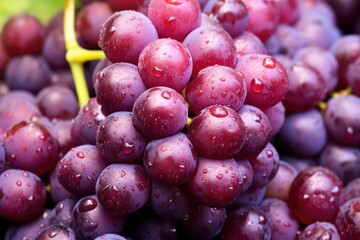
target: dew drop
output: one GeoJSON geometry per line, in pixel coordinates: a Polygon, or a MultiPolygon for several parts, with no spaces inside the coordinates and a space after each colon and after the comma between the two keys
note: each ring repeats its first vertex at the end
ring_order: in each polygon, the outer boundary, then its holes
{"type": "Polygon", "coordinates": [[[207,168],[203,169],[203,173],[205,174],[209,171],[206,169],[207,168]]]}
{"type": "Polygon", "coordinates": [[[263,62],[262,63],[264,67],[272,69],[273,68],[276,66],[276,62],[274,58],[270,56],[271,57],[268,57],[264,58],[263,62]]]}
{"type": "Polygon", "coordinates": [[[120,176],[123,177],[126,175],[126,172],[123,170],[122,169],[120,176]]]}
{"type": "Polygon", "coordinates": [[[181,164],[179,166],[179,171],[180,173],[184,173],[185,171],[185,165],[181,164]]]}
{"type": "Polygon", "coordinates": [[[42,155],[42,151],[43,153],[42,148],[41,149],[40,147],[36,149],[36,153],[39,155],[42,155]]]}
{"type": "Polygon", "coordinates": [[[21,185],[22,187],[22,181],[21,180],[17,180],[16,183],[16,185],[20,187],[21,185]]]}
{"type": "Polygon", "coordinates": [[[226,78],[224,77],[220,77],[220,81],[225,82],[226,80],[226,78]]]}
{"type": "Polygon", "coordinates": [[[336,186],[331,190],[331,193],[338,193],[340,189],[338,188],[340,187],[336,186]]]}
{"type": "Polygon", "coordinates": [[[267,150],[266,153],[267,157],[269,158],[273,157],[273,151],[269,150],[267,150]]]}
{"type": "Polygon", "coordinates": [[[303,197],[303,199],[309,199],[311,197],[307,194],[304,194],[303,197]]]}
{"type": "Polygon", "coordinates": [[[171,93],[168,91],[163,91],[161,94],[161,96],[165,99],[169,100],[171,97],[171,93]]]}
{"type": "Polygon", "coordinates": [[[360,212],[360,203],[358,202],[357,202],[353,204],[353,210],[357,212],[360,212]]]}
{"type": "Polygon", "coordinates": [[[77,151],[76,156],[82,159],[85,157],[84,153],[82,152],[78,152],[77,151]]]}
{"type": "Polygon", "coordinates": [[[156,67],[154,67],[152,72],[155,77],[157,78],[161,78],[163,75],[163,70],[161,68],[154,66],[156,67]]]}
{"type": "Polygon", "coordinates": [[[169,17],[170,18],[164,20],[164,24],[166,28],[170,28],[174,26],[175,24],[175,18],[176,17],[173,16],[169,17]]]}
{"type": "Polygon", "coordinates": [[[211,106],[209,110],[210,114],[214,116],[215,117],[222,118],[228,116],[228,112],[227,109],[221,106],[211,106]]]}
{"type": "Polygon", "coordinates": [[[135,144],[130,142],[125,142],[123,145],[123,146],[122,150],[125,155],[129,155],[134,152],[135,148],[135,144]]]}
{"type": "Polygon", "coordinates": [[[223,178],[223,174],[219,174],[215,177],[220,180],[221,179],[223,178]]]}
{"type": "Polygon", "coordinates": [[[181,0],[165,0],[166,3],[174,5],[180,5],[184,2],[181,0]]]}
{"type": "Polygon", "coordinates": [[[109,30],[110,33],[114,33],[116,31],[116,27],[114,26],[112,26],[109,30]]]}
{"type": "Polygon", "coordinates": [[[264,88],[264,84],[263,83],[260,79],[256,78],[255,78],[251,81],[250,86],[251,90],[255,93],[260,93],[262,92],[264,88]]]}
{"type": "Polygon", "coordinates": [[[97,206],[97,201],[95,199],[91,198],[86,198],[82,200],[81,201],[79,205],[79,211],[82,212],[87,212],[92,210],[96,208],[97,206]]]}

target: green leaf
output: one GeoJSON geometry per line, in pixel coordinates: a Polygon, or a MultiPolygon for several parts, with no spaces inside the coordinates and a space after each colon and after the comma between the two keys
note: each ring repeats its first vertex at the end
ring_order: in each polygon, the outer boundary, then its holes
{"type": "Polygon", "coordinates": [[[17,13],[22,13],[26,12],[31,14],[37,17],[42,23],[46,24],[53,16],[64,8],[65,0],[11,0],[9,1],[2,1],[0,4],[0,29],[1,29],[6,20],[11,16],[17,13]]]}

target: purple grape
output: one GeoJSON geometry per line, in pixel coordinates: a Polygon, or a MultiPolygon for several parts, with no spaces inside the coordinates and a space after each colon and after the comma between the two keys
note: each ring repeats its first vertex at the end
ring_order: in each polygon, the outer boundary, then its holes
{"type": "Polygon", "coordinates": [[[313,157],[320,153],[325,146],[327,139],[327,133],[324,121],[322,115],[317,109],[311,109],[303,112],[293,113],[287,115],[284,123],[282,128],[277,136],[278,143],[279,149],[294,156],[299,157],[306,157],[308,158],[313,157]]]}
{"type": "Polygon", "coordinates": [[[242,177],[242,192],[247,191],[250,187],[252,185],[253,177],[254,172],[250,162],[246,159],[235,159],[238,165],[238,169],[240,170],[242,177]]]}
{"type": "Polygon", "coordinates": [[[240,207],[233,211],[227,212],[227,217],[224,225],[220,233],[220,239],[223,240],[251,239],[271,239],[271,225],[264,212],[261,208],[253,205],[245,205],[240,207]]]}
{"type": "Polygon", "coordinates": [[[56,85],[65,86],[69,88],[75,93],[76,91],[74,82],[72,74],[70,70],[66,69],[64,70],[53,70],[51,77],[51,85],[56,85]]]}
{"type": "Polygon", "coordinates": [[[243,56],[239,56],[235,68],[235,70],[243,73],[247,88],[247,96],[245,103],[256,106],[261,109],[267,108],[272,106],[284,99],[288,89],[288,77],[284,66],[272,56],[261,54],[247,54],[243,56]]]}
{"type": "Polygon", "coordinates": [[[180,220],[180,226],[185,234],[185,239],[193,239],[191,240],[199,239],[208,240],[212,239],[218,235],[223,227],[227,216],[225,208],[212,208],[204,205],[198,204],[194,204],[191,210],[190,214],[186,219],[180,220]]]}
{"type": "Polygon", "coordinates": [[[68,198],[56,203],[56,204],[51,211],[49,221],[50,224],[60,224],[66,226],[72,226],[73,222],[72,214],[73,212],[74,207],[77,202],[77,200],[73,198],[68,198]]]}
{"type": "Polygon", "coordinates": [[[105,168],[108,164],[106,160],[102,158],[96,146],[90,145],[81,145],[71,149],[58,163],[59,167],[58,178],[59,182],[63,185],[66,190],[75,195],[80,197],[96,193],[95,192],[95,188],[96,182],[100,174],[105,168]]]}
{"type": "Polygon", "coordinates": [[[344,189],[342,181],[338,178],[334,172],[324,167],[314,166],[316,167],[310,167],[298,174],[291,185],[289,195],[289,201],[288,201],[290,208],[300,223],[309,224],[319,221],[334,221],[339,208],[343,203],[345,199],[344,189]]]}
{"type": "Polygon", "coordinates": [[[59,158],[61,158],[72,148],[76,146],[76,144],[71,136],[71,129],[73,122],[72,118],[71,120],[53,120],[52,123],[53,128],[52,129],[54,138],[57,140],[59,149],[59,158]]]}
{"type": "Polygon", "coordinates": [[[0,33],[0,77],[3,77],[5,72],[6,67],[11,57],[10,54],[6,48],[3,42],[2,40],[1,42],[2,37],[0,33]]]}
{"type": "Polygon", "coordinates": [[[333,223],[327,222],[316,222],[307,226],[298,234],[296,239],[301,240],[314,240],[323,239],[340,240],[342,239],[339,234],[338,231],[333,223]]]}
{"type": "Polygon", "coordinates": [[[105,119],[105,115],[101,111],[101,107],[98,102],[96,98],[90,98],[80,110],[78,114],[74,119],[73,124],[71,128],[71,135],[74,141],[78,145],[85,144],[89,144],[96,145],[96,133],[98,129],[101,122],[105,119]]]}
{"type": "Polygon", "coordinates": [[[103,24],[100,33],[99,45],[104,52],[107,58],[112,62],[127,62],[137,64],[140,53],[146,45],[155,40],[158,39],[158,34],[153,24],[149,18],[143,14],[132,10],[124,10],[122,11],[116,12],[109,17],[103,24]]]}
{"type": "Polygon", "coordinates": [[[246,191],[241,193],[237,198],[229,207],[229,209],[232,209],[240,207],[246,205],[254,205],[256,206],[260,204],[263,200],[265,196],[266,191],[266,187],[260,187],[253,185],[251,185],[246,191]]]}
{"type": "Polygon", "coordinates": [[[113,234],[109,233],[107,234],[105,234],[101,235],[94,239],[95,240],[125,240],[127,239],[117,234],[113,234]]]}
{"type": "Polygon", "coordinates": [[[227,66],[232,68],[235,65],[237,56],[236,55],[236,49],[234,41],[230,35],[223,29],[218,27],[208,26],[201,26],[190,32],[186,37],[183,42],[184,46],[187,47],[192,57],[193,63],[193,67],[192,76],[195,77],[198,73],[198,72],[206,67],[214,65],[220,65],[227,66]]]}
{"type": "Polygon", "coordinates": [[[267,51],[265,47],[263,42],[253,33],[248,31],[245,31],[233,38],[236,48],[237,55],[240,57],[240,56],[248,54],[267,54],[267,51]]]}
{"type": "Polygon", "coordinates": [[[125,216],[115,216],[109,212],[107,210],[100,202],[96,195],[89,195],[78,200],[74,207],[73,214],[73,227],[76,233],[77,239],[93,239],[103,234],[108,233],[120,233],[124,229],[126,218],[125,216]]]}
{"type": "Polygon", "coordinates": [[[51,225],[50,225],[44,229],[36,236],[35,240],[75,240],[77,239],[74,232],[70,227],[61,225],[53,224],[51,225]]]}
{"type": "Polygon", "coordinates": [[[347,201],[341,205],[335,219],[335,225],[340,235],[342,240],[347,240],[358,239],[360,236],[360,223],[359,219],[360,215],[360,197],[356,197],[347,201]]]}
{"type": "Polygon", "coordinates": [[[282,102],[281,101],[276,104],[268,108],[262,110],[266,115],[270,123],[271,127],[271,135],[272,137],[279,133],[279,132],[283,125],[285,120],[285,108],[282,102]]]}
{"type": "Polygon", "coordinates": [[[145,0],[107,0],[107,1],[110,6],[114,11],[129,10],[137,10],[139,9],[141,5],[143,5],[145,0]]]}
{"type": "Polygon", "coordinates": [[[119,111],[121,112],[115,112],[109,115],[102,121],[96,134],[96,144],[97,148],[102,156],[107,162],[112,163],[142,163],[145,150],[148,140],[141,134],[137,131],[133,125],[132,120],[132,112],[119,111]]]}
{"type": "Polygon", "coordinates": [[[147,202],[150,196],[151,184],[143,166],[134,164],[122,164],[112,164],[106,167],[101,173],[96,184],[96,194],[101,204],[108,210],[117,215],[125,215],[136,211],[144,206],[147,202]]]}
{"type": "Polygon", "coordinates": [[[297,233],[300,229],[300,223],[296,220],[287,203],[283,200],[278,199],[274,198],[268,198],[264,199],[260,205],[260,207],[264,212],[266,217],[270,224],[271,228],[271,239],[275,240],[280,239],[295,239],[297,233]]]}
{"type": "Polygon", "coordinates": [[[214,65],[205,68],[200,71],[197,76],[188,83],[186,87],[186,99],[192,112],[197,115],[202,109],[215,104],[225,105],[230,107],[237,111],[242,107],[246,97],[246,85],[242,75],[230,67],[218,65],[214,65]]]}
{"type": "Polygon", "coordinates": [[[345,185],[345,197],[348,201],[349,200],[353,198],[360,197],[360,177],[359,177],[352,180],[345,185]]]}
{"type": "Polygon", "coordinates": [[[186,123],[188,115],[188,111],[185,100],[181,94],[170,88],[166,87],[153,87],[142,93],[136,100],[132,109],[133,123],[140,133],[151,139],[157,139],[167,137],[175,134],[182,130],[186,123]]]}
{"type": "Polygon", "coordinates": [[[152,42],[147,45],[140,54],[138,66],[139,68],[139,73],[143,81],[147,88],[150,88],[158,86],[165,86],[173,89],[179,92],[184,88],[190,79],[193,68],[193,64],[191,56],[187,48],[179,41],[169,38],[162,38],[164,39],[159,39],[152,42]]]}
{"type": "Polygon", "coordinates": [[[275,0],[274,2],[278,10],[279,18],[279,23],[282,23],[290,25],[294,24],[298,20],[300,13],[300,5],[298,1],[296,0],[275,0]]]}
{"type": "Polygon", "coordinates": [[[0,139],[0,174],[5,170],[7,166],[6,157],[5,149],[3,145],[3,140],[1,136],[0,139]]]}
{"type": "Polygon", "coordinates": [[[349,95],[341,95],[331,98],[327,103],[326,108],[324,112],[324,120],[326,128],[331,139],[338,143],[343,144],[347,144],[353,146],[359,145],[360,141],[360,121],[359,114],[356,112],[360,110],[358,107],[360,104],[360,97],[351,94],[349,95]]]}
{"type": "Polygon", "coordinates": [[[256,157],[265,147],[268,143],[270,139],[271,135],[271,131],[272,131],[270,122],[267,116],[263,111],[258,108],[251,105],[245,104],[237,111],[240,117],[244,123],[246,134],[246,139],[244,144],[240,151],[235,157],[245,158],[256,157]]]}
{"type": "Polygon", "coordinates": [[[49,65],[51,69],[59,70],[61,69],[65,69],[69,66],[66,60],[66,50],[63,30],[55,28],[50,31],[50,32],[46,34],[42,48],[42,54],[49,65]]]}
{"type": "Polygon", "coordinates": [[[346,77],[349,87],[351,87],[352,93],[358,96],[360,96],[360,76],[359,78],[360,72],[360,55],[357,59],[350,64],[349,65],[346,72],[346,77]]]}
{"type": "Polygon", "coordinates": [[[5,219],[12,222],[24,222],[35,218],[44,211],[46,196],[45,188],[44,184],[38,176],[29,171],[14,169],[9,169],[0,174],[0,216],[5,219]]]}
{"type": "Polygon", "coordinates": [[[188,131],[188,135],[196,150],[199,156],[216,159],[224,159],[231,158],[240,151],[244,144],[246,137],[246,129],[243,121],[236,111],[229,107],[221,105],[212,105],[199,112],[199,114],[192,119],[188,131]]]}
{"type": "Polygon", "coordinates": [[[190,190],[197,199],[203,204],[207,206],[219,208],[224,207],[234,202],[243,190],[243,186],[245,185],[242,180],[245,173],[239,170],[237,162],[233,159],[224,159],[222,160],[199,157],[196,171],[194,175],[189,179],[188,184],[190,190]]]}
{"type": "Polygon", "coordinates": [[[121,62],[108,65],[96,74],[96,79],[94,85],[96,95],[98,103],[101,105],[101,111],[106,115],[110,114],[117,111],[131,111],[135,101],[139,96],[142,93],[146,90],[146,88],[140,76],[138,71],[138,67],[132,64],[128,63],[121,62]]]}
{"type": "Polygon", "coordinates": [[[42,175],[50,171],[55,166],[58,159],[58,145],[56,140],[45,126],[40,123],[27,121],[29,122],[22,121],[14,125],[6,131],[3,142],[6,154],[7,163],[13,168],[28,170],[38,175],[42,175]]]}
{"type": "Polygon", "coordinates": [[[193,30],[200,26],[201,18],[201,11],[200,6],[197,0],[164,0],[151,0],[148,9],[148,16],[155,26],[160,38],[171,38],[176,40],[181,41],[193,30]]]}

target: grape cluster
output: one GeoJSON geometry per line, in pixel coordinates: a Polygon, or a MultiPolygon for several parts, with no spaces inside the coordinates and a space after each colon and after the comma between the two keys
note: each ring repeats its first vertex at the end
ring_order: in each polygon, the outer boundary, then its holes
{"type": "Polygon", "coordinates": [[[74,14],[75,41],[83,51],[77,54],[90,58],[82,65],[88,90],[79,88],[73,64],[79,56],[69,54],[67,28],[69,0],[67,0],[64,12],[60,12],[45,25],[34,16],[27,13],[16,14],[7,20],[0,33],[0,223],[3,227],[1,240],[101,240],[199,239],[203,240],[278,239],[360,239],[360,33],[359,2],[355,0],[251,0],[83,0],[74,14]],[[84,104],[80,102],[83,91],[90,96],[84,104]],[[91,56],[95,51],[100,54],[98,58],[91,56]]]}

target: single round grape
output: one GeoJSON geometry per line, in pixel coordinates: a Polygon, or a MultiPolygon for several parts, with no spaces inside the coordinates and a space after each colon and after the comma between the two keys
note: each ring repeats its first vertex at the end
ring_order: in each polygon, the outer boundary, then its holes
{"type": "Polygon", "coordinates": [[[37,122],[25,121],[21,121],[10,128],[6,131],[4,139],[4,146],[6,154],[7,163],[13,168],[21,169],[30,171],[38,175],[42,175],[50,171],[55,166],[58,159],[58,144],[56,140],[45,126],[37,122]]]}
{"type": "Polygon", "coordinates": [[[310,224],[319,221],[334,221],[339,208],[343,203],[345,199],[344,189],[342,181],[338,178],[334,172],[326,168],[318,166],[310,167],[300,172],[293,181],[293,182],[290,188],[289,197],[289,201],[288,201],[290,208],[296,217],[301,223],[310,224]]]}
{"type": "Polygon", "coordinates": [[[44,184],[38,176],[31,172],[25,170],[13,169],[9,169],[0,174],[0,216],[8,221],[15,222],[24,222],[32,219],[41,214],[44,210],[46,198],[46,193],[44,184]]]}
{"type": "Polygon", "coordinates": [[[181,41],[193,30],[200,26],[201,18],[201,11],[200,6],[197,0],[152,0],[149,5],[147,14],[149,18],[155,26],[160,38],[171,38],[176,40],[181,41]]]}
{"type": "Polygon", "coordinates": [[[157,139],[174,135],[183,129],[186,123],[188,115],[188,111],[185,100],[181,94],[170,88],[166,87],[153,87],[142,93],[136,100],[132,109],[133,123],[140,133],[151,139],[157,139]]]}
{"type": "Polygon", "coordinates": [[[101,106],[101,111],[106,115],[110,114],[117,111],[131,111],[135,101],[141,93],[146,90],[144,83],[141,78],[138,71],[138,67],[132,64],[122,62],[118,63],[111,64],[106,67],[100,71],[96,75],[96,79],[94,85],[96,96],[98,102],[101,106]]]}
{"type": "Polygon", "coordinates": [[[270,107],[283,100],[288,90],[288,77],[284,66],[272,56],[264,54],[248,54],[243,56],[239,56],[235,68],[235,70],[243,73],[247,88],[247,96],[245,103],[256,106],[261,109],[270,107]]]}
{"type": "Polygon", "coordinates": [[[194,174],[197,163],[197,157],[195,149],[192,143],[186,135],[180,132],[180,133],[164,138],[152,140],[147,144],[143,158],[143,161],[145,169],[150,178],[159,182],[171,185],[178,185],[185,182],[194,174]]]}
{"type": "Polygon", "coordinates": [[[141,5],[143,5],[146,0],[107,0],[107,2],[114,11],[129,10],[138,10],[141,5]]]}
{"type": "Polygon", "coordinates": [[[360,197],[350,199],[341,205],[335,219],[335,225],[340,235],[342,240],[346,240],[357,239],[360,237],[360,223],[359,219],[360,215],[360,197]]]}
{"type": "Polygon", "coordinates": [[[268,108],[262,109],[263,113],[264,112],[268,119],[270,123],[271,127],[271,135],[272,137],[276,135],[281,129],[284,123],[285,119],[285,108],[282,102],[283,101],[281,101],[276,104],[268,108]]]}
{"type": "Polygon", "coordinates": [[[207,158],[222,159],[230,158],[239,152],[245,143],[246,135],[246,129],[243,121],[236,111],[229,107],[221,105],[212,105],[202,110],[197,116],[195,116],[191,122],[188,131],[189,138],[193,144],[199,156],[202,156],[207,158]]]}
{"type": "Polygon", "coordinates": [[[251,163],[246,159],[235,159],[238,165],[238,169],[240,170],[242,177],[242,192],[244,192],[248,190],[251,186],[253,181],[253,176],[254,172],[251,163]]]}
{"type": "Polygon", "coordinates": [[[165,86],[173,89],[179,92],[184,88],[190,79],[193,68],[192,58],[189,52],[182,43],[174,39],[168,38],[162,38],[164,39],[159,39],[152,42],[147,45],[140,54],[138,66],[140,75],[147,88],[159,86],[165,86]]]}
{"type": "Polygon", "coordinates": [[[155,40],[158,39],[158,34],[153,24],[149,18],[143,14],[132,10],[124,10],[113,13],[103,24],[100,33],[99,45],[104,52],[107,58],[112,62],[127,62],[137,64],[140,53],[146,45],[155,40]]]}
{"type": "Polygon", "coordinates": [[[112,164],[106,167],[101,173],[96,184],[96,194],[100,202],[106,209],[111,211],[114,215],[125,215],[136,211],[144,206],[148,201],[150,194],[151,183],[144,169],[141,165],[131,164],[112,164]]]}
{"type": "Polygon", "coordinates": [[[233,211],[227,212],[227,217],[224,225],[220,233],[220,239],[223,240],[253,239],[271,239],[271,225],[264,212],[260,207],[252,205],[245,205],[240,207],[233,211]]]}
{"type": "Polygon", "coordinates": [[[102,157],[99,152],[96,146],[90,145],[81,145],[71,149],[58,163],[59,167],[58,178],[59,182],[64,186],[64,188],[73,194],[80,197],[96,193],[95,192],[95,187],[97,179],[102,171],[109,164],[102,157]]]}
{"type": "Polygon", "coordinates": [[[352,146],[356,146],[360,144],[360,115],[356,112],[360,110],[358,107],[360,104],[360,97],[350,94],[348,95],[341,95],[331,98],[327,103],[324,113],[324,120],[326,128],[331,139],[338,143],[343,144],[347,144],[352,146]]]}
{"type": "Polygon", "coordinates": [[[316,222],[307,226],[298,234],[296,239],[301,240],[311,240],[324,239],[339,240],[343,239],[340,236],[338,231],[334,224],[329,222],[316,222]]]}
{"type": "Polygon", "coordinates": [[[70,227],[61,225],[59,224],[52,224],[44,229],[36,236],[35,240],[75,240],[77,239],[74,232],[70,227]]]}
{"type": "Polygon", "coordinates": [[[37,54],[41,52],[42,47],[45,36],[45,28],[43,24],[34,16],[28,13],[19,13],[21,14],[16,14],[9,18],[5,23],[2,30],[2,40],[4,45],[7,50],[12,55],[37,54]]]}
{"type": "Polygon", "coordinates": [[[188,83],[186,87],[186,99],[192,112],[197,115],[202,109],[215,104],[225,105],[230,107],[237,111],[240,109],[245,101],[247,91],[246,90],[246,85],[242,75],[230,67],[218,65],[214,65],[205,68],[200,71],[197,76],[188,83]]]}
{"type": "Polygon", "coordinates": [[[61,70],[53,70],[51,77],[51,85],[56,85],[65,86],[69,88],[75,93],[76,91],[74,82],[72,74],[70,70],[68,69],[63,69],[61,70]]]}
{"type": "Polygon", "coordinates": [[[245,158],[256,157],[265,147],[269,141],[271,136],[272,131],[270,122],[267,116],[263,111],[256,107],[248,104],[244,104],[238,111],[239,116],[243,120],[245,128],[246,134],[246,139],[244,144],[240,151],[236,156],[237,157],[245,158]]]}
{"type": "Polygon", "coordinates": [[[347,200],[349,200],[353,198],[360,197],[360,177],[359,177],[352,180],[345,185],[345,195],[347,200]]]}
{"type": "Polygon", "coordinates": [[[102,156],[107,162],[112,163],[142,163],[146,145],[147,145],[148,141],[144,136],[137,131],[133,125],[132,120],[132,112],[120,111],[119,112],[115,112],[109,115],[102,121],[96,134],[96,144],[97,148],[102,156]]]}
{"type": "Polygon", "coordinates": [[[278,10],[279,18],[279,23],[281,23],[291,25],[295,23],[298,19],[300,15],[300,5],[298,1],[296,0],[275,0],[274,2],[278,10]]]}
{"type": "Polygon", "coordinates": [[[76,145],[74,141],[71,136],[71,133],[72,119],[68,119],[70,120],[53,120],[52,123],[52,133],[55,139],[57,140],[59,149],[59,158],[62,158],[70,149],[76,145]]]}
{"type": "Polygon", "coordinates": [[[125,216],[115,216],[104,207],[100,202],[96,195],[89,195],[78,200],[74,207],[73,212],[73,227],[77,237],[76,239],[93,239],[103,234],[108,233],[114,233],[118,234],[124,229],[126,218],[125,216]]]}
{"type": "Polygon", "coordinates": [[[199,157],[196,171],[194,175],[189,179],[188,184],[189,187],[194,196],[202,203],[207,206],[219,208],[224,207],[234,202],[243,190],[242,173],[238,168],[237,162],[233,159],[226,159],[222,160],[199,157]]]}
{"type": "Polygon", "coordinates": [[[236,48],[236,50],[238,57],[243,55],[250,54],[267,54],[267,51],[265,47],[263,42],[253,33],[249,31],[245,31],[233,38],[236,48]]]}
{"type": "Polygon", "coordinates": [[[72,226],[73,222],[73,215],[72,215],[74,207],[77,202],[78,201],[74,198],[67,198],[63,200],[62,200],[57,203],[56,204],[51,211],[49,221],[50,224],[60,224],[64,226],[72,226]]]}
{"type": "Polygon", "coordinates": [[[192,76],[195,77],[199,71],[206,67],[218,64],[219,65],[227,66],[232,68],[235,64],[237,59],[235,43],[231,36],[223,29],[218,27],[208,26],[201,26],[190,32],[186,37],[183,42],[184,46],[188,49],[192,57],[193,63],[193,67],[192,76]]]}

